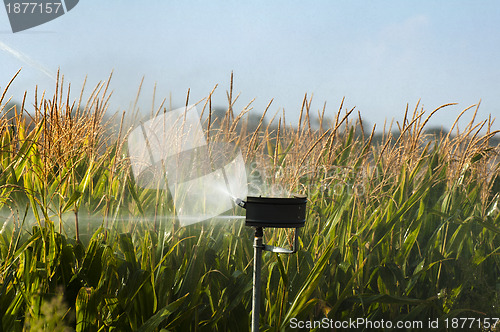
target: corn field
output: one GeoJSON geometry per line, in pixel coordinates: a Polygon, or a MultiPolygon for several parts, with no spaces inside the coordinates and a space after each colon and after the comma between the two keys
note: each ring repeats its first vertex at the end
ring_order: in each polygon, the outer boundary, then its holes
{"type": "MultiPolygon", "coordinates": [[[[261,319],[261,331],[289,330],[293,320],[319,321],[325,318],[336,321],[363,318],[375,321],[444,321],[455,318],[500,318],[500,178],[497,147],[491,145],[493,120],[475,121],[478,105],[465,109],[458,118],[472,115],[472,121],[459,130],[457,120],[449,132],[435,135],[426,133],[428,119],[447,104],[429,113],[418,107],[404,111],[404,120],[382,130],[364,128],[360,114],[340,106],[337,112],[311,110],[312,99],[305,96],[297,124],[286,123],[285,114],[276,113],[269,123],[263,120],[273,104],[269,104],[256,128],[250,131],[245,118],[252,104],[236,111],[231,89],[225,117],[212,117],[211,94],[199,103],[208,139],[234,143],[242,149],[250,179],[260,185],[308,195],[307,220],[299,236],[300,250],[295,255],[263,254],[261,319]]],[[[112,121],[104,121],[110,94],[107,81],[96,86],[87,100],[72,100],[61,77],[53,97],[37,94],[34,101],[23,100],[21,108],[7,109],[6,95],[11,81],[0,93],[0,331],[248,331],[252,305],[253,231],[241,218],[232,222],[208,221],[180,228],[169,192],[141,188],[135,184],[127,154],[127,135],[132,128],[129,119],[139,115],[124,113],[112,121]]],[[[292,238],[288,230],[265,230],[266,244],[288,246],[292,238]]],[[[232,214],[243,214],[235,208],[232,214]]]]}

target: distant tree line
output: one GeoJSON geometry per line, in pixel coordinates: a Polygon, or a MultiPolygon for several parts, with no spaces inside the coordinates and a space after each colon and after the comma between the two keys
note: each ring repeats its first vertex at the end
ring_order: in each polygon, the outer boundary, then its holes
{"type": "MultiPolygon", "coordinates": [[[[278,127],[278,122],[275,118],[271,125],[266,117],[262,118],[262,114],[248,112],[239,122],[235,131],[239,133],[244,125],[247,133],[255,132],[260,126],[260,132],[269,128],[269,134],[271,138],[277,133],[278,127]]],[[[218,107],[214,107],[211,112],[210,127],[213,130],[221,129],[225,118],[229,116],[227,108],[218,107]]],[[[19,115],[22,106],[20,102],[11,101],[4,106],[1,116],[5,120],[12,122],[15,116],[16,110],[19,115]]],[[[430,139],[443,137],[447,135],[448,131],[442,127],[432,126],[425,129],[423,133],[430,139]]],[[[314,131],[321,127],[326,128],[331,124],[332,120],[325,118],[320,121],[318,117],[311,117],[308,124],[314,131]]],[[[357,121],[356,135],[360,136],[364,133],[365,137],[370,135],[372,129],[363,121],[363,129],[357,121]]],[[[372,144],[379,144],[385,141],[388,133],[383,133],[379,131],[375,131],[372,140],[372,144]]],[[[500,137],[497,135],[489,139],[489,146],[498,146],[500,143],[500,137]]],[[[205,128],[208,126],[208,112],[205,112],[202,120],[205,128]]],[[[392,130],[392,136],[395,142],[399,136],[399,130],[392,130]]],[[[22,113],[28,125],[31,119],[30,119],[26,112],[22,113]]],[[[103,119],[103,123],[107,123],[111,117],[107,113],[103,119]]],[[[71,114],[76,115],[76,110],[74,109],[71,114]]]]}

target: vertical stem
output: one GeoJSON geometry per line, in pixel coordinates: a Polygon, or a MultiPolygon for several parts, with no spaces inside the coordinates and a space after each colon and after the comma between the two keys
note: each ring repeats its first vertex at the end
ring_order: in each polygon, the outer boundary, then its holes
{"type": "Polygon", "coordinates": [[[74,211],[75,217],[75,224],[76,240],[78,242],[80,242],[79,235],[79,229],[78,214],[78,210],[75,209],[74,211]]]}
{"type": "Polygon", "coordinates": [[[109,224],[108,218],[109,212],[110,199],[108,198],[106,198],[106,206],[104,212],[104,221],[105,225],[104,236],[104,241],[107,241],[109,224]]]}
{"type": "Polygon", "coordinates": [[[59,233],[62,234],[62,214],[60,210],[58,211],[59,227],[59,233]]]}
{"type": "Polygon", "coordinates": [[[259,312],[260,306],[261,284],[261,266],[262,260],[263,238],[263,231],[262,227],[255,227],[254,250],[254,260],[253,283],[253,291],[252,314],[252,321],[251,332],[259,332],[259,312]]]}
{"type": "Polygon", "coordinates": [[[293,248],[292,246],[293,253],[296,253],[298,251],[299,243],[298,239],[299,235],[299,228],[295,228],[294,237],[293,248]]]}

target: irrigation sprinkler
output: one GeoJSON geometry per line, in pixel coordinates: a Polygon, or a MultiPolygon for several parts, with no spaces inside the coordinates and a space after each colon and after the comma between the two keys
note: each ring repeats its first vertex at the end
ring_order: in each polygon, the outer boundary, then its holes
{"type": "Polygon", "coordinates": [[[262,250],[284,254],[297,253],[299,228],[303,227],[305,220],[307,198],[303,196],[284,198],[247,196],[248,186],[244,161],[240,150],[227,143],[211,142],[206,138],[195,105],[182,108],[159,115],[139,125],[128,135],[128,146],[132,170],[136,184],[145,189],[162,190],[169,190],[172,198],[178,220],[181,226],[187,226],[191,224],[218,217],[238,205],[246,210],[246,226],[255,227],[252,315],[252,331],[259,331],[259,311],[260,303],[262,250]],[[295,228],[293,245],[291,249],[265,245],[263,239],[263,228],[295,228]],[[236,197],[247,197],[245,201],[236,197]]]}
{"type": "Polygon", "coordinates": [[[298,238],[299,228],[304,226],[305,220],[307,198],[304,196],[297,196],[290,198],[258,197],[248,196],[246,202],[240,199],[236,199],[236,204],[246,209],[246,226],[255,227],[254,244],[254,260],[253,283],[252,308],[252,322],[251,331],[255,332],[259,331],[259,319],[261,286],[261,278],[262,250],[285,254],[292,254],[298,251],[298,238]],[[263,228],[295,228],[294,235],[294,241],[291,249],[282,248],[263,244],[263,228]]]}

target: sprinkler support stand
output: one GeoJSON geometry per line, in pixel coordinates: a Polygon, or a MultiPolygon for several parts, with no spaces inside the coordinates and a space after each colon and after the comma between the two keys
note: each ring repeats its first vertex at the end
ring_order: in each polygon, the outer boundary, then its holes
{"type": "Polygon", "coordinates": [[[255,227],[254,244],[254,260],[253,283],[252,312],[252,321],[251,332],[259,332],[260,303],[261,289],[261,276],[262,254],[263,250],[277,253],[290,254],[296,253],[298,249],[298,237],[299,229],[295,228],[294,241],[292,249],[287,249],[263,244],[263,227],[255,227]]]}
{"type": "Polygon", "coordinates": [[[264,248],[263,241],[263,231],[262,227],[255,227],[254,246],[254,260],[253,283],[253,290],[252,313],[252,323],[251,332],[259,332],[259,319],[261,287],[261,274],[262,252],[264,248]]]}

